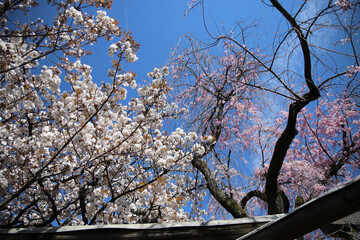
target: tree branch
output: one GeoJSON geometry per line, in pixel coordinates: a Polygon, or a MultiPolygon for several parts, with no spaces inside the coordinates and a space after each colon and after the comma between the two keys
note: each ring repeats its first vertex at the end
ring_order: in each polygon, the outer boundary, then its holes
{"type": "Polygon", "coordinates": [[[258,190],[254,190],[249,192],[242,198],[241,203],[241,205],[244,210],[246,207],[247,202],[252,198],[254,197],[258,197],[259,198],[265,202],[267,202],[267,199],[265,194],[258,190]]]}
{"type": "Polygon", "coordinates": [[[299,26],[294,18],[275,0],[271,0],[271,2],[276,9],[282,14],[296,31],[299,41],[300,41],[304,59],[304,75],[306,83],[309,89],[309,92],[304,94],[302,98],[290,104],[289,109],[288,119],[286,127],[277,141],[274,150],[270,163],[266,180],[265,193],[267,197],[268,207],[268,214],[274,214],[286,212],[288,200],[283,191],[278,188],[277,180],[283,163],[290,145],[298,132],[296,128],[297,118],[298,113],[309,103],[320,97],[320,93],[318,88],[313,82],[311,74],[311,64],[310,51],[306,40],[299,26]]]}
{"type": "Polygon", "coordinates": [[[311,94],[314,95],[320,95],[318,88],[314,83],[312,79],[311,66],[311,56],[309,48],[306,37],[305,37],[300,28],[300,27],[296,21],[281,5],[277,0],[271,0],[271,2],[276,9],[282,14],[295,30],[301,46],[304,59],[304,75],[306,82],[311,94]]]}
{"type": "Polygon", "coordinates": [[[86,192],[85,187],[81,187],[79,191],[79,198],[81,213],[84,224],[86,225],[88,224],[88,220],[86,216],[86,207],[85,198],[86,192]]]}
{"type": "Polygon", "coordinates": [[[229,196],[221,189],[220,189],[212,172],[208,166],[204,161],[200,159],[200,156],[196,155],[195,155],[192,161],[192,165],[201,172],[204,176],[207,182],[207,186],[212,195],[234,218],[239,218],[246,217],[248,216],[246,212],[242,207],[242,206],[229,196]]]}

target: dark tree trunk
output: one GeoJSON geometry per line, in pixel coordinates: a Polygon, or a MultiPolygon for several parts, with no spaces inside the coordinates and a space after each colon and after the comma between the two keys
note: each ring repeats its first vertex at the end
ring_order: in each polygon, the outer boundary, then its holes
{"type": "Polygon", "coordinates": [[[301,47],[304,59],[304,75],[305,81],[309,89],[308,93],[304,94],[301,98],[290,104],[287,124],[285,129],[276,143],[270,163],[266,180],[265,193],[267,198],[268,208],[268,214],[286,213],[286,202],[288,200],[284,193],[279,189],[277,181],[283,163],[290,145],[297,134],[296,125],[298,113],[309,103],[320,97],[320,93],[318,88],[313,82],[311,74],[311,61],[310,52],[306,38],[302,32],[300,27],[292,16],[281,6],[277,0],[271,0],[271,2],[276,9],[282,14],[295,30],[301,47]]]}

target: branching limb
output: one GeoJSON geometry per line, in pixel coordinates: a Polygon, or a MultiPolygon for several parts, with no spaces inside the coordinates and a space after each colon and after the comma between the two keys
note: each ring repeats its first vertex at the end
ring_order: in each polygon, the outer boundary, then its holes
{"type": "Polygon", "coordinates": [[[199,156],[195,155],[192,161],[192,165],[201,172],[204,176],[207,182],[207,186],[213,197],[235,218],[238,218],[247,217],[247,214],[245,210],[232,198],[228,195],[221,189],[219,187],[213,174],[211,170],[206,163],[202,160],[201,160],[199,156]]]}
{"type": "Polygon", "coordinates": [[[256,197],[260,199],[265,202],[267,201],[266,196],[264,193],[258,190],[254,190],[249,192],[242,198],[241,203],[241,205],[244,210],[246,207],[247,202],[253,198],[254,197],[256,197]]]}

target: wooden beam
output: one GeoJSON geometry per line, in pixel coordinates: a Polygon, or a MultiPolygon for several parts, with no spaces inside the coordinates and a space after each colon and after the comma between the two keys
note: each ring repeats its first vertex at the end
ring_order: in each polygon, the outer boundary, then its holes
{"type": "Polygon", "coordinates": [[[291,240],[313,231],[325,225],[347,216],[360,210],[360,175],[352,180],[330,191],[319,197],[312,200],[297,208],[292,212],[285,216],[267,224],[237,239],[238,240],[260,240],[265,239],[270,240],[274,239],[291,240]]]}
{"type": "Polygon", "coordinates": [[[340,237],[346,239],[360,239],[360,212],[358,212],[336,221],[330,224],[325,225],[320,228],[327,236],[335,237],[339,238],[340,237]]]}
{"type": "Polygon", "coordinates": [[[129,239],[133,240],[142,239],[152,240],[159,239],[185,239],[198,240],[202,239],[213,240],[217,239],[226,240],[232,240],[249,232],[269,222],[284,216],[284,214],[278,214],[280,215],[262,216],[247,218],[242,218],[231,220],[222,220],[202,222],[169,223],[161,224],[116,224],[102,225],[80,226],[49,227],[43,228],[22,228],[0,229],[0,240],[27,240],[40,239],[53,240],[57,239],[66,240],[87,240],[110,239],[114,240],[121,239],[129,239]]]}

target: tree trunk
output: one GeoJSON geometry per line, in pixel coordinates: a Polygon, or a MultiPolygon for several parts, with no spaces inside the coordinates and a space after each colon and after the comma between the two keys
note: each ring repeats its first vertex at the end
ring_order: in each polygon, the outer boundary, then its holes
{"type": "Polygon", "coordinates": [[[276,9],[282,14],[295,30],[300,43],[304,59],[304,75],[305,81],[309,89],[308,93],[304,94],[301,98],[290,104],[287,124],[285,129],[277,141],[274,150],[270,163],[266,180],[265,193],[267,198],[268,208],[268,214],[274,214],[286,212],[286,202],[288,200],[284,193],[279,189],[277,181],[280,171],[290,145],[297,134],[296,125],[298,113],[309,103],[320,97],[320,93],[318,88],[313,82],[311,74],[311,61],[310,52],[307,41],[295,19],[281,6],[277,0],[271,0],[271,2],[276,9]]]}

